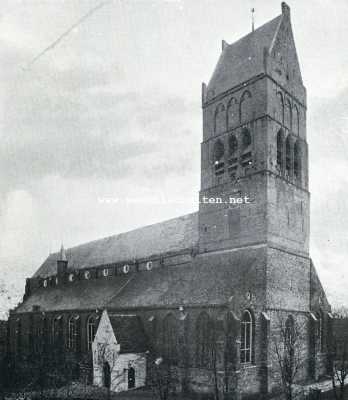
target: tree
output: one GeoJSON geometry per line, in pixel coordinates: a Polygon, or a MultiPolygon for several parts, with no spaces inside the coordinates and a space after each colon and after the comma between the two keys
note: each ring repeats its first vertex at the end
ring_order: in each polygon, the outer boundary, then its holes
{"type": "Polygon", "coordinates": [[[343,400],[345,397],[345,384],[348,374],[348,338],[338,338],[333,336],[328,346],[328,360],[329,368],[328,368],[331,379],[334,395],[336,400],[343,400]]]}
{"type": "Polygon", "coordinates": [[[278,322],[277,331],[273,337],[273,349],[276,361],[278,365],[280,374],[282,389],[287,400],[292,400],[296,397],[294,391],[294,385],[299,372],[304,364],[304,356],[305,352],[304,345],[304,341],[302,337],[302,333],[303,329],[295,319],[290,315],[285,320],[283,316],[278,315],[278,322]]]}

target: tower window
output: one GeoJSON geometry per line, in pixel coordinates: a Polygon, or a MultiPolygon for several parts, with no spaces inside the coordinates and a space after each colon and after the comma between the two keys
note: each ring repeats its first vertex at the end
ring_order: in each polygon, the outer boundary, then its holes
{"type": "Polygon", "coordinates": [[[293,109],[293,122],[292,126],[293,132],[297,135],[299,135],[299,112],[297,106],[295,105],[293,109]]]}
{"type": "Polygon", "coordinates": [[[242,139],[243,149],[245,150],[247,147],[251,145],[251,135],[249,129],[245,128],[244,128],[242,132],[242,139]]]}
{"type": "Polygon", "coordinates": [[[286,146],[285,152],[286,150],[286,171],[289,176],[290,176],[291,172],[291,147],[290,136],[287,136],[286,142],[286,146]]]}
{"type": "Polygon", "coordinates": [[[289,99],[287,99],[285,103],[285,120],[284,122],[285,126],[291,130],[292,128],[292,111],[291,104],[289,99]]]}
{"type": "Polygon", "coordinates": [[[222,175],[224,172],[224,158],[223,160],[224,154],[224,146],[221,140],[217,140],[214,145],[213,153],[213,157],[214,165],[215,175],[222,175]]]}
{"type": "Polygon", "coordinates": [[[221,102],[217,107],[215,113],[215,123],[214,130],[215,134],[218,134],[224,132],[226,129],[226,112],[225,107],[221,102]]]}
{"type": "Polygon", "coordinates": [[[241,324],[241,344],[240,351],[241,363],[249,363],[252,361],[253,341],[253,334],[254,336],[253,327],[253,319],[252,315],[249,310],[245,310],[242,317],[241,324]]]}
{"type": "Polygon", "coordinates": [[[294,175],[296,179],[300,179],[301,175],[301,153],[299,141],[296,141],[294,147],[294,175]]]}
{"type": "Polygon", "coordinates": [[[241,123],[246,122],[251,119],[252,114],[251,103],[251,97],[252,99],[251,93],[247,90],[242,94],[240,102],[240,108],[239,112],[240,116],[240,121],[241,123]]]}
{"type": "Polygon", "coordinates": [[[279,168],[282,173],[283,167],[283,155],[284,141],[283,134],[282,130],[279,130],[277,134],[277,165],[279,168]]]}
{"type": "Polygon", "coordinates": [[[229,155],[231,156],[235,154],[238,148],[238,142],[235,136],[236,135],[231,135],[229,139],[229,155]]]}
{"type": "Polygon", "coordinates": [[[233,97],[232,97],[229,102],[227,108],[227,124],[228,128],[234,127],[234,126],[238,125],[239,121],[238,108],[238,104],[237,100],[233,97]]]}
{"type": "Polygon", "coordinates": [[[284,123],[284,103],[283,96],[281,92],[277,92],[278,104],[278,108],[279,112],[278,119],[283,125],[284,123]]]}

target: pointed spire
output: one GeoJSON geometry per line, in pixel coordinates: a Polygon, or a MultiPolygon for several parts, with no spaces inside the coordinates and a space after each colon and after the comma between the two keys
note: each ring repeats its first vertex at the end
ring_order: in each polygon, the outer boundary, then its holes
{"type": "Polygon", "coordinates": [[[64,247],[62,243],[59,255],[59,261],[67,261],[66,253],[64,247]]]}
{"type": "Polygon", "coordinates": [[[252,31],[253,33],[255,29],[255,25],[254,16],[255,8],[253,8],[251,9],[252,25],[252,31]]]}

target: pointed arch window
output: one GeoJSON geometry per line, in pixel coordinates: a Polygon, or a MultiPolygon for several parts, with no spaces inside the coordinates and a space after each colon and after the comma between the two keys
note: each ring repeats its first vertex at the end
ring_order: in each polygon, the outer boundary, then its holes
{"type": "Polygon", "coordinates": [[[238,103],[236,99],[237,98],[232,97],[229,102],[227,106],[227,126],[228,128],[232,128],[238,125],[239,124],[239,120],[238,103]]]}
{"type": "Polygon", "coordinates": [[[297,135],[299,135],[299,113],[298,108],[295,104],[294,106],[293,111],[293,122],[292,126],[293,132],[297,135]]]}
{"type": "Polygon", "coordinates": [[[297,140],[294,145],[294,175],[296,179],[300,179],[301,177],[301,150],[299,141],[297,140]]]}
{"type": "Polygon", "coordinates": [[[217,107],[215,111],[215,117],[214,130],[215,134],[219,134],[226,131],[226,110],[224,104],[220,103],[217,107]]]}
{"type": "Polygon", "coordinates": [[[277,165],[281,172],[283,171],[283,165],[284,147],[284,136],[282,130],[279,130],[277,134],[277,165]]]}
{"type": "Polygon", "coordinates": [[[278,107],[277,108],[278,114],[277,116],[279,121],[283,124],[284,124],[284,102],[283,95],[281,92],[277,92],[278,103],[278,107]]]}
{"type": "Polygon", "coordinates": [[[242,95],[240,101],[240,110],[239,108],[240,123],[243,123],[249,121],[252,117],[251,101],[252,97],[250,91],[246,90],[242,95]]]}
{"type": "Polygon", "coordinates": [[[213,158],[215,174],[216,175],[218,176],[223,174],[224,172],[224,155],[225,151],[223,142],[219,139],[214,143],[213,154],[213,158]]]}
{"type": "Polygon", "coordinates": [[[209,316],[206,312],[202,312],[198,317],[196,323],[196,363],[197,367],[208,367],[211,363],[212,347],[213,331],[212,322],[209,316]]]}
{"type": "Polygon", "coordinates": [[[284,340],[284,357],[287,358],[283,361],[288,365],[293,365],[295,353],[295,346],[297,338],[296,337],[295,327],[295,323],[294,319],[292,315],[289,315],[285,323],[284,340]]]}
{"type": "Polygon", "coordinates": [[[79,349],[79,316],[75,315],[77,316],[71,316],[68,321],[68,333],[67,344],[67,348],[72,351],[78,351],[79,349]]]}
{"type": "Polygon", "coordinates": [[[252,140],[250,131],[247,127],[242,130],[242,148],[241,163],[243,167],[246,167],[251,166],[252,162],[252,157],[251,146],[252,140]]]}
{"type": "Polygon", "coordinates": [[[57,348],[61,347],[63,344],[63,320],[61,315],[57,315],[52,321],[52,345],[53,345],[57,348]]]}
{"type": "Polygon", "coordinates": [[[229,143],[228,141],[229,147],[229,152],[228,167],[228,171],[231,178],[231,179],[235,179],[237,174],[238,166],[238,141],[235,135],[233,133],[229,138],[229,143]]]}
{"type": "Polygon", "coordinates": [[[19,317],[16,321],[15,328],[15,334],[16,352],[19,356],[22,350],[22,324],[20,319],[19,317]]]}
{"type": "Polygon", "coordinates": [[[166,360],[172,364],[177,364],[178,360],[178,334],[177,323],[176,319],[173,314],[168,314],[163,321],[163,353],[166,360]]]}
{"type": "Polygon", "coordinates": [[[94,340],[97,328],[97,324],[98,320],[96,316],[94,315],[90,315],[87,321],[87,350],[91,350],[92,348],[92,344],[94,340]]]}
{"type": "Polygon", "coordinates": [[[251,363],[253,355],[253,338],[254,332],[253,325],[253,316],[249,310],[245,310],[243,313],[241,323],[241,342],[240,353],[241,363],[251,363]]]}
{"type": "Polygon", "coordinates": [[[316,331],[317,336],[318,350],[321,352],[323,352],[324,348],[323,341],[323,315],[321,311],[320,311],[316,313],[317,323],[317,333],[316,331]]]}
{"type": "Polygon", "coordinates": [[[289,134],[286,139],[285,148],[285,164],[286,170],[288,177],[290,176],[291,172],[291,140],[289,134]]]}
{"type": "Polygon", "coordinates": [[[285,104],[285,111],[284,122],[285,126],[291,130],[292,128],[292,110],[291,103],[289,99],[286,99],[285,104]]]}

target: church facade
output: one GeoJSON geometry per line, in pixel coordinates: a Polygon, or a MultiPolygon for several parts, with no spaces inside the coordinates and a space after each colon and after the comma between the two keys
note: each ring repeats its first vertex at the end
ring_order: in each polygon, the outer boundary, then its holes
{"type": "MultiPolygon", "coordinates": [[[[201,145],[201,186],[198,212],[164,222],[77,246],[49,256],[34,275],[27,279],[23,302],[9,314],[10,354],[17,365],[25,365],[33,354],[39,355],[56,350],[75,365],[76,378],[93,380],[93,343],[103,311],[113,315],[136,316],[141,323],[146,343],[142,343],[141,354],[146,354],[148,365],[159,356],[171,368],[177,389],[205,396],[217,391],[237,394],[245,398],[265,396],[276,391],[280,384],[280,372],[273,345],[280,340],[282,326],[297,323],[301,328],[301,367],[297,380],[303,382],[315,381],[326,373],[326,345],[330,337],[331,321],[330,307],[309,254],[309,232],[308,147],[306,137],[306,95],[292,32],[289,7],[283,2],[280,15],[231,45],[223,41],[221,55],[208,85],[202,84],[203,138],[201,145]],[[237,198],[248,198],[247,202],[235,202],[237,198]]],[[[136,349],[139,337],[130,331],[127,339],[136,349]]],[[[103,382],[102,369],[97,382],[103,382]]]]}

